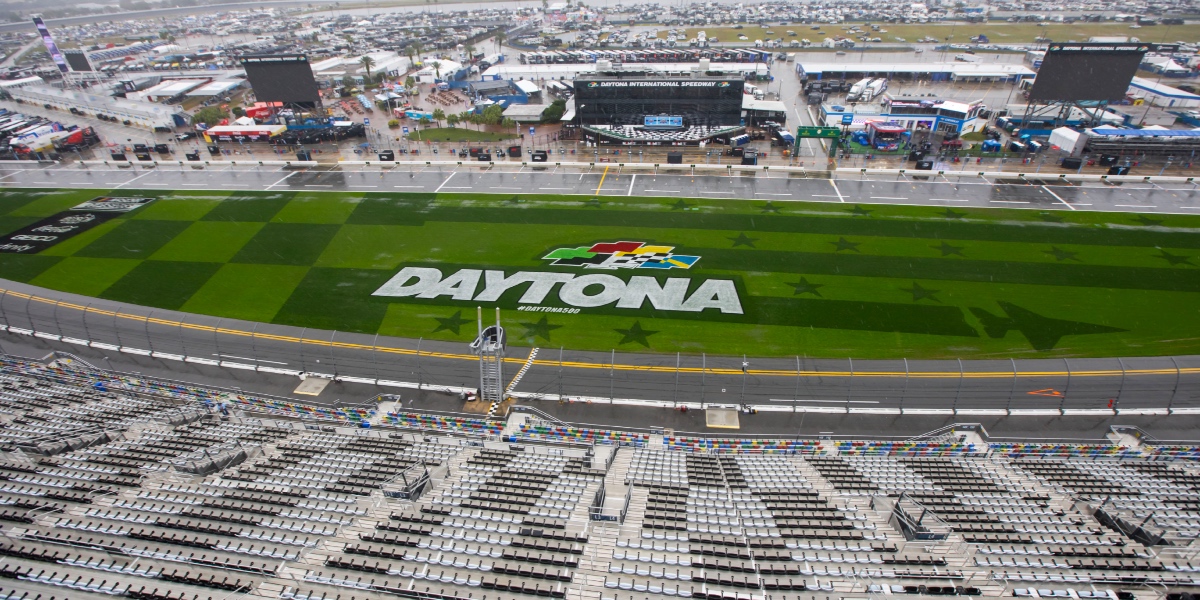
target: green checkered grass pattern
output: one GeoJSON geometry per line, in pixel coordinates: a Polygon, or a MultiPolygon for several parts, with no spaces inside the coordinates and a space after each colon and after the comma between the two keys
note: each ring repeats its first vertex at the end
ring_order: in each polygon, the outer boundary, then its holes
{"type": "MultiPolygon", "coordinates": [[[[980,358],[1200,354],[1200,216],[941,208],[630,197],[610,198],[540,195],[398,194],[121,190],[112,194],[158,196],[155,202],[34,255],[0,254],[0,277],[69,292],[208,315],[306,327],[467,342],[473,337],[472,302],[372,296],[373,292],[404,266],[438,267],[447,275],[461,268],[534,271],[561,270],[541,258],[551,250],[626,239],[674,247],[674,253],[701,257],[694,268],[650,275],[734,280],[746,313],[742,315],[619,309],[611,305],[574,314],[517,312],[520,287],[499,300],[513,343],[575,349],[879,358],[980,358]]],[[[109,190],[7,190],[0,193],[0,232],[12,231],[109,190]]]]}

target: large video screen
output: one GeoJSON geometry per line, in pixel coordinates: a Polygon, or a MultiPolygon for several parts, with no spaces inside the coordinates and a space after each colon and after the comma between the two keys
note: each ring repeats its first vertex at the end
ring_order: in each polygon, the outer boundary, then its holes
{"type": "Polygon", "coordinates": [[[683,127],[683,118],[680,116],[646,116],[644,119],[644,127],[683,127]]]}
{"type": "Polygon", "coordinates": [[[78,72],[90,72],[94,70],[85,52],[80,50],[65,50],[63,54],[71,71],[78,72]]]}
{"type": "Polygon", "coordinates": [[[633,125],[667,127],[701,126],[735,126],[740,123],[744,84],[744,80],[700,79],[689,77],[632,77],[577,78],[574,83],[577,116],[582,124],[633,125]]]}
{"type": "Polygon", "coordinates": [[[1139,44],[1060,44],[1052,43],[1048,48],[1041,67],[1030,92],[1030,101],[1118,101],[1125,98],[1128,88],[1148,48],[1139,44]]]}
{"type": "Polygon", "coordinates": [[[259,55],[243,57],[242,62],[249,82],[258,101],[263,102],[279,102],[304,106],[315,106],[319,101],[319,91],[306,55],[259,55]]]}

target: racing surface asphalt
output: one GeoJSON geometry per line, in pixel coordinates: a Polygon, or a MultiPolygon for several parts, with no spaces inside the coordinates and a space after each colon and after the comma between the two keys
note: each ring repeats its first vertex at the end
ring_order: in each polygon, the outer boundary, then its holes
{"type": "Polygon", "coordinates": [[[602,164],[581,172],[562,167],[523,167],[518,163],[498,163],[489,171],[471,167],[477,162],[455,167],[401,162],[383,172],[377,167],[346,166],[308,170],[288,170],[284,167],[243,168],[215,163],[204,169],[163,165],[156,168],[70,165],[43,167],[33,164],[19,168],[11,163],[0,166],[0,187],[30,187],[132,189],[405,192],[489,193],[502,194],[531,193],[600,196],[630,196],[746,199],[778,202],[799,201],[940,206],[1194,214],[1200,214],[1200,190],[1195,183],[1147,183],[1067,182],[1059,179],[1060,172],[1031,173],[1024,181],[1014,175],[1001,179],[940,177],[932,175],[840,175],[834,179],[804,178],[795,173],[733,170],[731,175],[693,174],[686,168],[663,170],[657,174],[602,164]]]}

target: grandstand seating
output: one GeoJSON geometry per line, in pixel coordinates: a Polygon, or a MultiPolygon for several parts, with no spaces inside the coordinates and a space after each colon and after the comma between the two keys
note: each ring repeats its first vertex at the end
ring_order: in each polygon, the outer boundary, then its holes
{"type": "Polygon", "coordinates": [[[1189,548],[1200,534],[1200,479],[1193,446],[967,442],[955,438],[902,442],[672,436],[523,420],[506,430],[499,420],[416,411],[304,410],[249,396],[229,418],[209,409],[230,396],[201,388],[5,359],[0,373],[0,599],[129,597],[166,600],[248,597],[318,600],[386,598],[525,600],[537,597],[588,600],[626,600],[668,597],[744,600],[818,600],[882,596],[958,596],[1189,600],[1200,591],[1200,561],[1189,548]],[[593,462],[593,446],[612,445],[613,459],[593,462]],[[614,522],[600,508],[614,495],[621,509],[614,522]],[[369,430],[350,414],[372,419],[369,430]],[[217,471],[194,470],[208,460],[217,471]]]}
{"type": "Polygon", "coordinates": [[[646,433],[626,432],[614,430],[603,430],[560,425],[538,421],[521,423],[516,438],[534,439],[555,442],[595,443],[624,445],[643,446],[648,442],[650,436],[646,433]]]}
{"type": "Polygon", "coordinates": [[[486,420],[434,414],[410,412],[399,412],[392,414],[385,415],[382,420],[383,424],[406,428],[456,432],[483,435],[499,435],[504,427],[496,422],[486,420]]]}

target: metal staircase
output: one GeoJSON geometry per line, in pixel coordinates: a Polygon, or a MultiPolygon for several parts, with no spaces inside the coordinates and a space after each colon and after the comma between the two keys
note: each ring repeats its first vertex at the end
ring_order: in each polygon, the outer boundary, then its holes
{"type": "Polygon", "coordinates": [[[503,364],[506,346],[506,335],[499,321],[499,307],[496,311],[496,324],[485,329],[482,324],[482,313],[481,308],[477,308],[477,314],[478,336],[470,345],[471,352],[479,357],[480,385],[480,400],[494,403],[498,403],[504,400],[503,364]]]}

